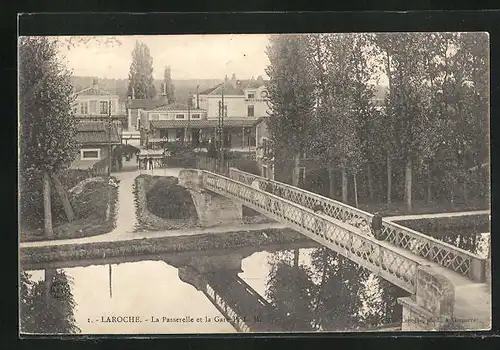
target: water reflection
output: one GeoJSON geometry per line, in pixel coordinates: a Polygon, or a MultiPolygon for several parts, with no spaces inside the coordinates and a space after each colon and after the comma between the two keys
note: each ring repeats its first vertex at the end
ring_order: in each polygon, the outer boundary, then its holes
{"type": "Polygon", "coordinates": [[[74,316],[74,309],[76,305],[71,288],[72,280],[64,271],[58,270],[48,269],[44,271],[44,278],[40,281],[34,281],[31,274],[22,271],[20,278],[20,295],[21,303],[20,307],[21,321],[21,332],[26,333],[48,333],[52,334],[57,333],[75,333],[80,332],[80,328],[76,324],[74,316]]]}
{"type": "MultiPolygon", "coordinates": [[[[201,333],[219,333],[241,331],[261,332],[266,331],[360,331],[382,326],[400,324],[402,313],[396,298],[408,295],[404,291],[329,249],[308,244],[296,245],[292,247],[270,247],[238,248],[215,252],[203,251],[195,253],[142,257],[125,257],[111,261],[85,262],[71,262],[49,269],[43,267],[21,273],[21,332],[26,333],[142,334],[201,333]],[[139,317],[140,322],[103,322],[113,317],[139,317]],[[202,319],[197,322],[178,321],[184,318],[202,319]],[[174,322],[163,322],[161,318],[178,320],[174,322]]],[[[455,231],[440,235],[439,239],[471,251],[484,254],[484,239],[455,231]]]]}
{"type": "Polygon", "coordinates": [[[297,251],[290,252],[279,252],[272,254],[269,258],[269,263],[271,267],[266,294],[276,308],[292,318],[294,331],[352,331],[401,322],[401,310],[397,302],[397,297],[407,295],[404,291],[387,283],[365,269],[345,258],[325,248],[316,248],[308,251],[309,263],[298,264],[297,251]]]}

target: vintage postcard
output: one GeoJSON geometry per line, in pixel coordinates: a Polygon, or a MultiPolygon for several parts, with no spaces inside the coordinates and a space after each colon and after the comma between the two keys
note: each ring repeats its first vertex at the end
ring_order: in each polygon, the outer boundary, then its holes
{"type": "Polygon", "coordinates": [[[110,36],[19,36],[19,257],[20,261],[19,322],[21,335],[83,334],[88,335],[117,334],[124,335],[216,333],[364,332],[478,331],[491,329],[489,94],[489,34],[482,32],[345,33],[110,36]]]}

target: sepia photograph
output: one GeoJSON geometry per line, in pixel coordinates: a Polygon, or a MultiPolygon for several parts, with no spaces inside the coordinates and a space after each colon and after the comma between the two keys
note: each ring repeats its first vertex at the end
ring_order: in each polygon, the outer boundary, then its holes
{"type": "Polygon", "coordinates": [[[18,149],[19,335],[141,335],[259,333],[471,332],[491,329],[490,50],[488,32],[368,32],[356,33],[222,34],[82,36],[18,36],[18,149]]]}

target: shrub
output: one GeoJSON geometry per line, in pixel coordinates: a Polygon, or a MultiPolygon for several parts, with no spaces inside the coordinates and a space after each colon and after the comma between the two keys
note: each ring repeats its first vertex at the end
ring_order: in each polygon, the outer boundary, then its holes
{"type": "Polygon", "coordinates": [[[196,210],[190,193],[184,188],[176,184],[170,182],[165,179],[161,179],[149,189],[146,194],[147,200],[147,208],[153,214],[165,219],[188,219],[196,217],[196,210]]]}

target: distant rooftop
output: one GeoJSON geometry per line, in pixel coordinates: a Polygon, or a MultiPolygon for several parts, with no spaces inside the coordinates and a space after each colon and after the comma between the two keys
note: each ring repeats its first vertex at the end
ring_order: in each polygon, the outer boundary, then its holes
{"type": "Polygon", "coordinates": [[[252,79],[242,80],[236,79],[235,75],[233,74],[232,78],[228,80],[226,76],[225,81],[213,87],[200,92],[200,95],[220,95],[223,93],[227,95],[245,95],[244,90],[247,89],[258,88],[263,85],[264,85],[268,82],[260,76],[256,79],[252,79]]]}
{"type": "Polygon", "coordinates": [[[182,110],[182,111],[190,109],[191,110],[196,110],[200,111],[202,109],[199,109],[192,107],[189,108],[187,104],[175,103],[170,103],[172,104],[164,105],[160,106],[154,109],[148,110],[151,111],[167,111],[182,110]]]}
{"type": "Polygon", "coordinates": [[[92,86],[75,93],[75,95],[82,96],[118,96],[99,88],[98,85],[98,80],[94,78],[92,86]]]}

